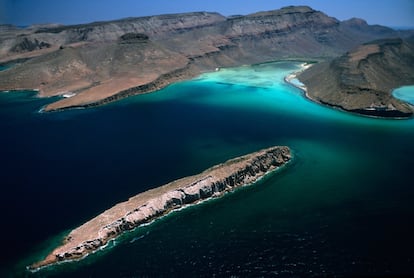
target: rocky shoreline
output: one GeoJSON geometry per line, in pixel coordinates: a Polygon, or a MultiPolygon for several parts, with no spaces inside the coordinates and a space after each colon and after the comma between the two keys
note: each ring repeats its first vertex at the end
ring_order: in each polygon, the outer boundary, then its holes
{"type": "Polygon", "coordinates": [[[408,40],[398,39],[385,39],[364,44],[341,56],[332,60],[320,63],[296,76],[307,88],[306,96],[312,100],[324,105],[360,115],[381,118],[403,119],[413,117],[414,111],[412,105],[399,100],[392,96],[392,91],[402,86],[413,84],[414,80],[413,68],[414,54],[414,43],[408,40]]]}
{"type": "Polygon", "coordinates": [[[152,221],[175,210],[187,205],[195,204],[203,200],[220,196],[239,187],[251,184],[289,162],[291,158],[291,152],[289,148],[284,146],[275,146],[229,160],[224,163],[214,166],[197,175],[180,179],[154,189],[149,190],[132,197],[127,201],[118,204],[104,212],[70,232],[61,245],[55,249],[44,259],[29,266],[28,269],[32,271],[61,262],[81,259],[105,246],[111,240],[125,232],[152,221]]]}
{"type": "Polygon", "coordinates": [[[313,102],[326,106],[330,108],[335,109],[349,113],[352,113],[361,116],[365,116],[375,118],[400,119],[405,119],[413,117],[411,112],[405,112],[394,109],[369,108],[351,109],[347,109],[340,105],[334,105],[328,102],[326,102],[320,99],[313,98],[309,93],[307,87],[303,84],[298,84],[291,81],[295,79],[299,81],[298,76],[310,68],[313,64],[303,63],[300,70],[288,75],[284,79],[285,82],[301,90],[306,98],[313,102]]]}
{"type": "Polygon", "coordinates": [[[87,103],[83,104],[79,104],[63,105],[59,102],[55,102],[45,106],[42,110],[42,112],[54,112],[72,109],[83,108],[88,108],[95,107],[103,105],[123,99],[134,95],[150,93],[164,88],[176,82],[187,80],[197,76],[197,71],[191,70],[191,65],[186,66],[161,75],[153,81],[145,84],[119,91],[119,92],[107,97],[87,103]]]}

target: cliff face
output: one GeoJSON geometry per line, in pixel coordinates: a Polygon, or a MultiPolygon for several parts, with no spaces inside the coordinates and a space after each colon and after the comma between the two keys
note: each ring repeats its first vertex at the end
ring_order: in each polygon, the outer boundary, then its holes
{"type": "Polygon", "coordinates": [[[252,53],[270,57],[304,57],[324,57],[334,55],[339,51],[349,46],[350,42],[343,40],[335,44],[334,39],[339,33],[338,29],[339,21],[320,12],[307,7],[288,7],[280,10],[265,12],[261,12],[241,17],[231,19],[226,22],[228,26],[225,34],[233,42],[238,44],[242,48],[252,53]]]}
{"type": "Polygon", "coordinates": [[[322,103],[338,107],[345,110],[371,116],[390,117],[407,117],[412,115],[413,111],[412,107],[392,97],[392,90],[400,86],[414,84],[414,44],[400,39],[386,39],[365,44],[356,48],[342,56],[331,61],[318,64],[299,75],[299,79],[306,85],[310,97],[322,103]]]}
{"type": "Polygon", "coordinates": [[[288,7],[278,10],[228,18],[215,13],[204,12],[136,18],[71,26],[54,25],[50,26],[35,26],[25,29],[20,29],[7,26],[0,27],[0,62],[29,59],[29,60],[0,73],[0,90],[39,89],[39,96],[73,95],[70,99],[65,99],[46,107],[45,110],[57,110],[72,107],[97,105],[129,95],[125,91],[140,93],[144,87],[155,89],[181,79],[185,79],[216,68],[264,62],[279,59],[296,58],[317,59],[337,56],[347,50],[363,42],[392,35],[397,36],[397,32],[385,27],[371,26],[362,21],[352,20],[348,22],[341,22],[309,7],[288,7]],[[179,71],[181,75],[170,79],[171,73],[175,75],[179,71]]]}
{"type": "Polygon", "coordinates": [[[193,204],[205,199],[219,196],[238,187],[256,182],[260,178],[288,162],[292,156],[288,147],[272,147],[254,153],[239,157],[213,167],[200,174],[178,180],[158,188],[150,190],[132,197],[128,201],[118,204],[70,232],[61,246],[57,248],[42,261],[29,267],[34,269],[67,260],[79,259],[103,246],[110,240],[124,232],[149,222],[173,210],[189,204],[193,204]]]}

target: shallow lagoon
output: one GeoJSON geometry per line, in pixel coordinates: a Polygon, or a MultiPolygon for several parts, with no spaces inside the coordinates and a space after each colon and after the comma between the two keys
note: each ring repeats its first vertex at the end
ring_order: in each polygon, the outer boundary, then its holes
{"type": "Polygon", "coordinates": [[[409,103],[412,105],[414,105],[414,86],[403,86],[393,91],[393,95],[394,97],[409,103]]]}
{"type": "Polygon", "coordinates": [[[341,275],[414,273],[412,252],[414,245],[412,220],[414,213],[411,167],[414,153],[414,120],[389,120],[365,118],[321,106],[304,99],[301,91],[283,82],[284,76],[299,69],[300,63],[284,62],[229,69],[205,74],[194,80],[178,83],[158,92],[131,98],[98,108],[45,114],[36,113],[40,107],[51,100],[30,97],[26,94],[0,94],[1,150],[3,161],[2,179],[6,193],[0,196],[4,220],[12,228],[1,230],[2,245],[11,251],[1,253],[4,272],[32,276],[86,277],[113,276],[155,276],[268,275],[341,275]],[[59,239],[58,235],[78,225],[111,206],[135,194],[178,178],[197,173],[217,163],[268,146],[281,144],[290,146],[295,152],[295,161],[283,171],[254,186],[242,189],[225,197],[177,212],[125,236],[116,242],[115,247],[90,256],[81,262],[65,264],[29,275],[24,272],[24,265],[32,261],[59,239]]]}

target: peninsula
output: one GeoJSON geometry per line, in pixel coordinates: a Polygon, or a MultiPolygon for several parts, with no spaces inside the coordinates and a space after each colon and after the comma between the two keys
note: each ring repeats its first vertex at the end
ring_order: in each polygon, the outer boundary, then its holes
{"type": "Polygon", "coordinates": [[[209,198],[221,196],[226,192],[233,191],[235,188],[254,183],[267,174],[286,164],[291,158],[290,148],[283,146],[275,146],[246,155],[232,159],[206,170],[199,174],[177,180],[157,188],[149,190],[132,197],[128,200],[118,204],[104,212],[70,232],[61,245],[54,250],[43,260],[28,267],[31,271],[60,262],[80,259],[104,246],[111,240],[123,233],[160,217],[175,209],[202,201],[209,198]]]}
{"type": "Polygon", "coordinates": [[[308,97],[315,101],[347,111],[374,117],[399,118],[412,117],[414,110],[413,106],[397,99],[392,96],[393,89],[406,85],[414,85],[414,39],[405,40],[398,38],[372,41],[359,46],[339,57],[329,61],[319,63],[298,74],[298,78],[306,87],[306,93],[308,97]]]}

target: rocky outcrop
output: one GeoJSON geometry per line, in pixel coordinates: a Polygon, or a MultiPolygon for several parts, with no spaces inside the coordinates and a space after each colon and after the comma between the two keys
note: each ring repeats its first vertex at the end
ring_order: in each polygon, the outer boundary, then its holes
{"type": "Polygon", "coordinates": [[[281,59],[325,59],[335,57],[363,42],[389,36],[398,36],[402,34],[386,27],[368,25],[364,21],[355,19],[343,22],[305,6],[291,6],[277,10],[227,18],[216,13],[200,12],[124,19],[120,20],[68,26],[58,25],[36,26],[21,29],[8,26],[0,29],[0,63],[20,59],[31,59],[5,71],[0,72],[0,90],[33,89],[39,90],[39,96],[74,95],[70,99],[66,99],[45,108],[45,110],[58,110],[75,107],[87,107],[97,104],[102,104],[131,95],[125,91],[148,92],[148,90],[136,89],[145,87],[159,89],[161,85],[153,86],[155,83],[165,86],[172,82],[185,79],[206,71],[211,71],[218,67],[226,67],[265,62],[281,59]],[[170,72],[176,78],[165,78],[170,72]],[[176,72],[181,72],[182,76],[176,76],[176,72]],[[179,71],[184,68],[190,69],[185,71],[179,71]]]}
{"type": "Polygon", "coordinates": [[[145,34],[137,33],[126,33],[120,37],[121,43],[139,43],[146,42],[149,40],[149,36],[145,34]]]}
{"type": "Polygon", "coordinates": [[[301,82],[306,85],[308,96],[313,100],[348,111],[370,116],[383,117],[410,117],[413,113],[413,107],[408,104],[396,99],[392,95],[392,90],[401,86],[414,84],[414,43],[398,39],[385,39],[387,40],[374,41],[360,46],[342,56],[331,61],[318,64],[305,71],[298,76],[301,82]]]}
{"type": "Polygon", "coordinates": [[[287,163],[291,158],[290,148],[286,147],[272,147],[260,151],[236,158],[213,167],[197,175],[184,178],[134,196],[127,201],[116,205],[79,227],[70,232],[61,246],[52,251],[43,261],[31,265],[29,269],[35,269],[67,260],[79,259],[92,252],[97,250],[124,232],[128,231],[168,213],[173,210],[213,197],[217,197],[238,187],[254,183],[267,174],[287,163]]]}
{"type": "Polygon", "coordinates": [[[40,42],[36,39],[35,39],[32,41],[31,41],[27,38],[23,38],[23,39],[11,48],[11,52],[16,52],[20,53],[21,52],[25,52],[37,50],[45,48],[48,48],[52,45],[48,43],[42,41],[40,42]]]}

